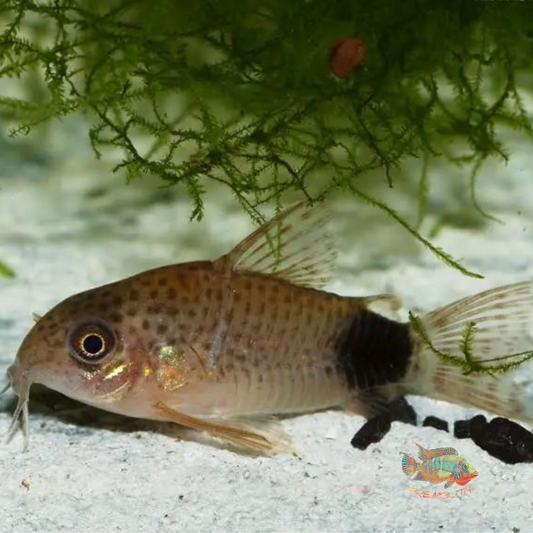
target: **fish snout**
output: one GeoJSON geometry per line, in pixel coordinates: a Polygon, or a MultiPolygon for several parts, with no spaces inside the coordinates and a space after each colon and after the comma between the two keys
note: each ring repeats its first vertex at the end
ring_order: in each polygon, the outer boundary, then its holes
{"type": "Polygon", "coordinates": [[[461,476],[461,478],[457,480],[457,484],[463,486],[467,484],[479,475],[477,471],[474,471],[473,473],[463,476],[461,476]]]}

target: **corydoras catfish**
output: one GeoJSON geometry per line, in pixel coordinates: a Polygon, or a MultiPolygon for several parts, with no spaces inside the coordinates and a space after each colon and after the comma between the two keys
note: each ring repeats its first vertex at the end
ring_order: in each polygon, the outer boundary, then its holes
{"type": "Polygon", "coordinates": [[[487,291],[441,308],[420,318],[425,338],[412,322],[394,321],[376,312],[376,304],[397,308],[400,302],[395,296],[345,297],[321,290],[330,278],[336,254],[326,227],[326,211],[299,202],[285,209],[219,259],[164,266],[66,298],[39,319],[24,339],[13,364],[8,368],[8,380],[19,398],[10,432],[14,431],[21,413],[26,444],[28,439],[28,402],[31,383],[39,383],[81,402],[127,416],[167,421],[210,434],[247,451],[268,455],[291,450],[291,443],[276,416],[339,408],[369,416],[391,400],[406,394],[422,395],[477,407],[505,416],[528,420],[533,418],[533,381],[518,383],[507,374],[497,377],[476,372],[465,375],[462,368],[443,360],[439,353],[465,359],[461,346],[466,326],[477,325],[469,355],[488,360],[533,349],[528,332],[533,316],[533,285],[529,281],[487,291]]]}

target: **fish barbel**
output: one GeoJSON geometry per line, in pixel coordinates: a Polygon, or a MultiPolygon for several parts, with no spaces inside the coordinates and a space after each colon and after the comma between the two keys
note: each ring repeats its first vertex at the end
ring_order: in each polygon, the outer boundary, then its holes
{"type": "Polygon", "coordinates": [[[219,259],[164,266],[69,297],[39,318],[23,341],[13,364],[7,370],[9,382],[19,397],[9,434],[13,433],[21,414],[26,444],[28,437],[28,402],[31,383],[39,383],[89,405],[133,417],[171,421],[196,430],[207,432],[245,450],[267,455],[290,450],[290,440],[273,416],[339,408],[369,416],[394,398],[406,394],[417,394],[478,407],[514,418],[533,419],[533,381],[517,386],[513,380],[476,373],[465,375],[461,368],[442,361],[439,352],[465,358],[460,348],[465,327],[474,322],[477,330],[470,349],[485,360],[511,353],[520,355],[533,344],[528,334],[533,312],[533,285],[529,282],[494,289],[444,307],[420,318],[431,347],[411,323],[396,322],[374,311],[377,303],[396,310],[401,304],[395,296],[345,297],[320,290],[330,279],[336,253],[326,228],[327,214],[322,208],[299,203],[288,207],[219,259]]]}

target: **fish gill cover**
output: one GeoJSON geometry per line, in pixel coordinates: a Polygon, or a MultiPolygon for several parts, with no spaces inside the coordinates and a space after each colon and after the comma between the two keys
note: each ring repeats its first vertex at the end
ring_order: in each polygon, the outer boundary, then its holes
{"type": "MultiPolygon", "coordinates": [[[[12,136],[26,135],[45,122],[79,112],[88,118],[88,138],[96,156],[116,157],[115,170],[130,180],[146,175],[158,176],[164,184],[180,186],[192,201],[191,218],[202,218],[204,197],[211,181],[231,188],[239,204],[257,220],[260,216],[257,207],[270,201],[279,207],[289,193],[319,201],[341,190],[389,215],[451,266],[476,276],[420,234],[420,225],[430,208],[430,171],[435,160],[464,167],[470,207],[487,216],[476,199],[476,181],[487,158],[509,159],[510,152],[501,139],[501,127],[516,130],[533,139],[532,117],[523,101],[531,84],[531,58],[533,54],[533,16],[528,2],[490,2],[455,0],[354,1],[274,0],[199,0],[192,2],[137,0],[94,0],[90,3],[73,0],[5,0],[0,3],[0,116],[12,136]],[[382,199],[385,188],[412,186],[414,220],[408,220],[382,199]],[[417,157],[421,173],[416,176],[401,176],[405,162],[417,157]]],[[[11,270],[0,266],[0,274],[11,270]]]]}

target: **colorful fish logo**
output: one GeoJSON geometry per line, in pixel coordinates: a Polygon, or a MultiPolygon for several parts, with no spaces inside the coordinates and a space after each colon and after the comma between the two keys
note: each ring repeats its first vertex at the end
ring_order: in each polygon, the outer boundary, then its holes
{"type": "Polygon", "coordinates": [[[463,457],[459,456],[455,449],[450,447],[428,450],[415,442],[418,448],[418,454],[419,458],[422,462],[417,462],[414,457],[406,453],[401,452],[402,458],[401,462],[403,471],[406,476],[411,476],[416,472],[415,480],[427,481],[433,484],[437,484],[446,481],[445,488],[451,487],[454,483],[463,486],[479,475],[476,469],[463,457]]]}

